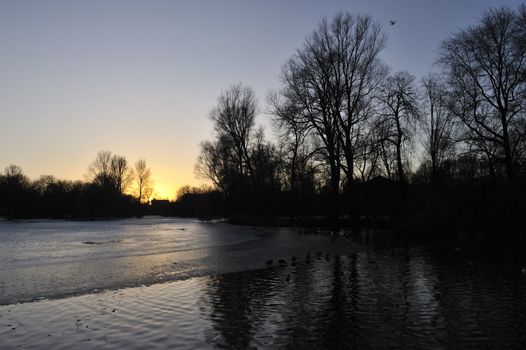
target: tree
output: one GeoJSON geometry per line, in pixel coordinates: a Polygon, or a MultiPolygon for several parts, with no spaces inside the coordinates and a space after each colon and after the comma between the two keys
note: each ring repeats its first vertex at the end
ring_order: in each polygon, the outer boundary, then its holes
{"type": "Polygon", "coordinates": [[[439,61],[448,73],[448,82],[452,91],[453,102],[451,111],[465,126],[473,142],[495,144],[502,152],[507,180],[513,180],[518,161],[517,156],[517,146],[523,137],[520,125],[524,119],[524,104],[526,96],[526,6],[521,6],[516,12],[507,8],[493,9],[486,12],[479,23],[456,33],[441,44],[439,61]]]}
{"type": "Polygon", "coordinates": [[[23,189],[29,187],[29,178],[25,175],[24,175],[22,170],[20,166],[14,165],[9,165],[5,170],[4,180],[6,184],[9,188],[16,189],[23,189]]]}
{"type": "Polygon", "coordinates": [[[47,191],[48,191],[50,187],[57,183],[57,179],[54,176],[50,175],[42,175],[37,180],[33,182],[33,188],[41,195],[45,195],[47,191]]]}
{"type": "MultiPolygon", "coordinates": [[[[260,183],[262,173],[258,170],[257,174],[255,167],[259,164],[253,157],[258,146],[262,145],[262,140],[254,129],[256,115],[258,111],[257,101],[253,89],[238,83],[220,94],[216,106],[209,115],[214,124],[215,139],[201,143],[201,150],[194,171],[200,176],[211,181],[216,187],[222,191],[227,200],[228,208],[231,214],[236,213],[249,213],[254,209],[255,195],[261,188],[260,183]]],[[[262,159],[263,153],[259,153],[258,159],[262,159]]]]}
{"type": "Polygon", "coordinates": [[[378,168],[381,173],[390,180],[394,180],[395,178],[396,149],[392,140],[392,125],[384,120],[381,113],[373,125],[372,131],[373,135],[372,140],[376,143],[376,147],[373,148],[377,153],[379,160],[378,168]]]}
{"type": "Polygon", "coordinates": [[[111,158],[110,167],[110,175],[116,191],[121,194],[125,193],[131,181],[133,176],[132,171],[128,166],[126,158],[122,156],[115,155],[111,158]]]}
{"type": "Polygon", "coordinates": [[[377,175],[379,167],[379,163],[381,156],[381,146],[378,140],[378,133],[376,133],[375,129],[370,127],[357,134],[355,145],[355,155],[354,157],[355,169],[359,179],[363,182],[367,182],[375,175],[377,175]]]}
{"type": "MultiPolygon", "coordinates": [[[[302,48],[285,64],[282,70],[281,78],[283,85],[281,92],[286,105],[293,106],[297,114],[298,122],[315,138],[319,141],[320,147],[317,152],[323,156],[329,169],[330,197],[330,219],[336,224],[339,214],[339,199],[341,163],[341,147],[338,136],[339,129],[337,111],[341,110],[343,99],[342,90],[337,86],[337,82],[333,78],[333,71],[331,65],[331,55],[324,47],[320,32],[314,32],[306,41],[302,48]]],[[[320,23],[320,31],[327,26],[326,19],[320,23]]]]}
{"type": "Polygon", "coordinates": [[[228,197],[232,195],[234,191],[237,182],[239,167],[234,160],[238,158],[234,152],[234,148],[229,137],[224,136],[219,136],[217,140],[211,141],[205,141],[201,143],[201,148],[195,168],[196,174],[201,177],[210,181],[228,197]]]}
{"type": "Polygon", "coordinates": [[[0,177],[0,208],[4,207],[6,210],[7,217],[12,218],[21,217],[28,213],[24,213],[24,206],[28,204],[28,196],[31,189],[29,178],[25,175],[20,167],[16,165],[11,165],[7,167],[6,166],[4,175],[0,177]]]}
{"type": "Polygon", "coordinates": [[[404,146],[412,140],[416,126],[416,122],[419,116],[417,94],[413,76],[406,72],[399,72],[388,77],[385,82],[380,93],[379,98],[383,107],[383,111],[378,121],[379,127],[385,128],[385,140],[394,146],[395,155],[398,180],[402,183],[406,183],[406,178],[404,168],[403,156],[404,146]]]}
{"type": "Polygon", "coordinates": [[[123,195],[131,181],[131,169],[128,167],[126,158],[118,155],[114,155],[109,151],[100,151],[97,155],[95,160],[91,163],[88,169],[92,181],[100,186],[104,191],[113,191],[118,194],[123,195]]]}
{"type": "MultiPolygon", "coordinates": [[[[316,137],[322,147],[319,153],[324,155],[329,169],[329,175],[333,220],[337,219],[341,172],[345,175],[344,179],[350,184],[353,179],[357,154],[357,143],[365,124],[373,114],[375,92],[386,70],[379,60],[379,54],[384,47],[386,39],[381,30],[381,26],[368,16],[354,16],[347,13],[339,13],[330,21],[323,19],[316,30],[308,37],[303,46],[287,63],[282,70],[282,79],[284,86],[281,93],[289,110],[293,110],[298,117],[296,123],[316,137]]],[[[277,115],[283,117],[283,112],[277,111],[277,115]]]]}
{"type": "Polygon", "coordinates": [[[250,158],[250,144],[257,111],[257,103],[255,95],[251,88],[239,84],[231,87],[219,96],[217,105],[210,114],[210,118],[214,123],[214,128],[218,137],[223,139],[225,144],[232,145],[235,157],[234,161],[238,170],[239,180],[243,183],[244,176],[249,177],[254,185],[254,176],[250,158]]]}
{"type": "Polygon", "coordinates": [[[355,166],[355,158],[358,152],[364,155],[363,143],[359,145],[357,144],[364,140],[365,125],[375,112],[374,100],[378,88],[387,74],[387,69],[378,58],[380,53],[386,45],[386,37],[382,32],[381,25],[373,21],[370,16],[354,16],[347,13],[336,15],[329,26],[322,25],[319,29],[323,44],[327,47],[331,65],[334,72],[334,78],[343,95],[342,110],[335,110],[338,116],[339,130],[338,136],[341,144],[345,160],[342,164],[342,168],[349,183],[353,181],[355,166]]]}
{"type": "Polygon", "coordinates": [[[99,185],[100,187],[105,188],[112,186],[111,181],[111,174],[110,176],[111,168],[111,160],[112,154],[108,151],[99,151],[95,159],[89,166],[88,170],[91,178],[93,182],[99,185]]]}
{"type": "Polygon", "coordinates": [[[431,74],[422,80],[424,97],[422,106],[423,116],[421,120],[421,125],[423,132],[423,142],[424,150],[431,166],[431,179],[434,184],[438,179],[438,174],[444,162],[454,151],[454,139],[453,134],[454,128],[453,117],[448,108],[448,99],[446,87],[441,79],[436,75],[431,74]]]}
{"type": "Polygon", "coordinates": [[[254,141],[252,147],[252,165],[256,186],[256,193],[263,195],[275,194],[282,189],[282,184],[283,152],[277,149],[275,145],[265,140],[263,128],[259,127],[255,133],[254,141]]]}
{"type": "Polygon", "coordinates": [[[148,203],[154,191],[153,182],[151,171],[147,166],[145,159],[139,159],[134,166],[134,172],[135,192],[137,200],[139,204],[148,203]]]}
{"type": "Polygon", "coordinates": [[[284,152],[285,167],[287,171],[287,179],[288,187],[292,195],[293,206],[296,202],[296,197],[298,193],[300,180],[305,174],[303,173],[306,167],[306,164],[313,155],[308,143],[309,131],[308,125],[302,120],[301,113],[294,105],[290,104],[290,100],[284,100],[278,93],[271,93],[268,97],[268,101],[271,106],[270,114],[272,115],[274,127],[280,142],[279,148],[284,152]]]}

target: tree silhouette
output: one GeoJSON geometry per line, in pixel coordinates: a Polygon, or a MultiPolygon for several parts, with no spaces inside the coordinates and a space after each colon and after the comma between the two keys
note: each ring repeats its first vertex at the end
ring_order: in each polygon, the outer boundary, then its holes
{"type": "Polygon", "coordinates": [[[404,169],[403,152],[403,146],[410,142],[414,134],[416,127],[416,122],[419,115],[417,95],[413,76],[406,72],[399,72],[386,79],[379,96],[382,106],[382,113],[377,123],[382,124],[386,129],[386,141],[390,142],[394,148],[395,152],[397,172],[398,180],[403,183],[407,182],[404,169]]]}
{"type": "Polygon", "coordinates": [[[146,161],[143,159],[139,159],[134,166],[134,173],[133,173],[135,189],[135,195],[137,200],[139,204],[148,203],[152,195],[154,190],[151,169],[147,167],[146,161]]]}
{"type": "Polygon", "coordinates": [[[463,123],[471,137],[472,142],[484,145],[488,143],[493,144],[502,152],[506,175],[509,180],[514,179],[518,161],[517,146],[524,137],[524,102],[526,98],[526,41],[524,35],[526,28],[526,7],[522,6],[516,11],[505,8],[488,10],[477,24],[460,31],[444,41],[440,49],[439,61],[446,70],[451,91],[452,105],[451,111],[463,123]]]}
{"type": "Polygon", "coordinates": [[[124,194],[130,184],[131,178],[131,169],[128,167],[126,158],[118,155],[112,155],[112,153],[108,151],[100,151],[97,155],[95,160],[91,163],[88,169],[90,178],[102,188],[109,191],[112,190],[119,194],[124,194]]]}
{"type": "Polygon", "coordinates": [[[439,76],[430,74],[422,80],[423,90],[424,93],[422,111],[424,113],[421,122],[424,140],[423,141],[424,150],[431,164],[431,179],[434,183],[438,181],[439,173],[446,159],[454,154],[455,138],[454,132],[455,128],[453,117],[449,110],[446,86],[439,76]]]}

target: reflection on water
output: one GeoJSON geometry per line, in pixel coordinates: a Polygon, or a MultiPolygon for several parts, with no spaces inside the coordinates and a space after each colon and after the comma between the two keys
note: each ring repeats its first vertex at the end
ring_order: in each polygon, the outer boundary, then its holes
{"type": "Polygon", "coordinates": [[[149,217],[141,219],[129,219],[110,221],[24,221],[15,223],[0,220],[0,305],[33,300],[40,297],[53,298],[90,292],[95,289],[111,289],[148,284],[181,278],[241,269],[240,265],[227,258],[219,260],[221,264],[216,263],[222,252],[243,243],[247,244],[258,240],[266,229],[248,230],[244,227],[199,221],[194,219],[166,218],[149,217]]]}
{"type": "Polygon", "coordinates": [[[0,349],[22,345],[29,348],[166,348],[170,347],[187,348],[205,347],[234,348],[287,348],[294,349],[317,348],[417,348],[434,349],[457,348],[526,348],[526,280],[517,269],[450,256],[442,256],[423,247],[410,248],[373,248],[339,257],[321,257],[293,266],[224,274],[150,286],[63,299],[0,307],[0,349]]]}
{"type": "Polygon", "coordinates": [[[396,250],[367,252],[280,269],[271,269],[218,276],[208,283],[206,294],[201,302],[204,306],[201,316],[212,321],[212,325],[205,333],[208,342],[223,348],[275,347],[296,348],[379,348],[394,347],[421,348],[523,348],[526,344],[526,283],[520,273],[495,269],[483,264],[475,266],[443,262],[433,259],[424,249],[396,250]]]}

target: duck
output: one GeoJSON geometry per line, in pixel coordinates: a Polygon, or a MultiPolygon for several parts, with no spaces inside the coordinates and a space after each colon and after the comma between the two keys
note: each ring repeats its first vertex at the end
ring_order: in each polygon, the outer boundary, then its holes
{"type": "Polygon", "coordinates": [[[271,259],[268,260],[264,263],[268,266],[271,266],[273,264],[273,260],[271,259]]]}
{"type": "Polygon", "coordinates": [[[292,256],[291,261],[291,266],[296,266],[296,262],[297,260],[296,256],[292,256]]]}
{"type": "Polygon", "coordinates": [[[287,260],[282,259],[281,258],[278,262],[281,267],[287,266],[289,264],[285,261],[287,260]]]}

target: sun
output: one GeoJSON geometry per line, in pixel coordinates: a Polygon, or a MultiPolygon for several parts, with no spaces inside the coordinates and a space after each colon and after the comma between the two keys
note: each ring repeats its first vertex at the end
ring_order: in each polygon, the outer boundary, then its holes
{"type": "Polygon", "coordinates": [[[161,184],[154,184],[154,192],[152,196],[152,199],[167,199],[172,200],[174,199],[174,195],[173,191],[169,191],[171,190],[165,186],[161,184]]]}

